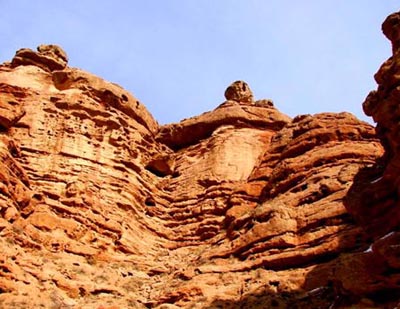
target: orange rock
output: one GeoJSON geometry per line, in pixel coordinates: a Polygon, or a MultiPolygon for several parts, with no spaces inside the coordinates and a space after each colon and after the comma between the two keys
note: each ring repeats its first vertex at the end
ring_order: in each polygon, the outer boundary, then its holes
{"type": "Polygon", "coordinates": [[[253,103],[253,94],[249,87],[247,83],[243,81],[235,81],[226,89],[225,94],[225,98],[229,101],[235,101],[239,103],[241,102],[244,103],[253,103]]]}
{"type": "MultiPolygon", "coordinates": [[[[386,63],[376,78],[383,86],[369,96],[363,107],[378,121],[378,139],[372,126],[347,113],[327,113],[299,116],[292,119],[275,108],[271,100],[255,100],[249,86],[243,81],[234,82],[225,92],[226,101],[212,111],[161,127],[141,103],[124,89],[82,70],[68,67],[66,54],[57,46],[43,45],[35,52],[25,49],[18,51],[11,64],[0,66],[0,111],[0,158],[0,306],[33,306],[112,308],[238,308],[277,307],[324,308],[331,306],[366,304],[383,306],[395,302],[382,296],[388,291],[399,291],[396,271],[399,266],[397,233],[381,238],[398,225],[397,196],[398,192],[397,135],[396,116],[388,113],[397,108],[397,74],[397,58],[386,63]]],[[[385,33],[397,42],[397,18],[394,14],[385,25],[385,33]]]]}
{"type": "Polygon", "coordinates": [[[39,45],[36,52],[26,48],[21,49],[17,51],[15,56],[12,60],[11,64],[13,68],[20,65],[34,65],[39,67],[44,70],[48,71],[61,70],[65,68],[67,64],[68,60],[66,53],[57,45],[39,45]]]}

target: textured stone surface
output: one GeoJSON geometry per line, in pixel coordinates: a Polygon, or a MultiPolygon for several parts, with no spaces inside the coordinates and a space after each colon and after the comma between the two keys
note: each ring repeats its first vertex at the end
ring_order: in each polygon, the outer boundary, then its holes
{"type": "MultiPolygon", "coordinates": [[[[396,176],[385,176],[377,189],[368,189],[370,171],[381,177],[393,158],[396,141],[379,129],[390,122],[378,123],[379,137],[384,141],[382,147],[372,126],[347,113],[327,113],[299,116],[293,119],[279,112],[270,100],[255,101],[247,83],[235,82],[225,91],[226,101],[214,110],[175,124],[160,126],[137,99],[120,87],[79,69],[52,66],[68,59],[61,49],[47,45],[38,48],[38,52],[18,52],[12,63],[0,66],[0,236],[0,307],[11,308],[211,308],[319,308],[395,306],[397,291],[398,247],[399,233],[395,231],[396,217],[385,217],[380,197],[395,193],[396,176]],[[394,220],[385,226],[381,221],[387,218],[394,220]],[[370,226],[378,227],[376,234],[370,232],[370,226]]],[[[382,111],[375,104],[372,111],[382,111]]]]}
{"type": "Polygon", "coordinates": [[[246,82],[242,81],[235,81],[229,86],[228,87],[225,92],[225,97],[229,102],[229,100],[238,102],[239,103],[253,103],[253,94],[249,86],[246,82]]]}
{"type": "Polygon", "coordinates": [[[371,246],[358,256],[349,256],[345,258],[346,263],[353,265],[351,274],[355,276],[354,280],[349,277],[349,272],[339,267],[340,272],[339,279],[347,294],[368,295],[391,302],[390,306],[394,307],[399,305],[400,285],[399,275],[400,263],[400,240],[398,231],[400,223],[400,206],[399,201],[400,185],[400,151],[399,121],[400,110],[399,106],[400,96],[400,11],[389,16],[382,25],[383,32],[391,42],[393,54],[380,68],[375,75],[375,79],[378,84],[378,88],[370,93],[363,104],[364,112],[373,118],[377,124],[376,131],[384,149],[384,155],[373,165],[367,166],[359,171],[354,178],[354,182],[345,199],[346,207],[371,240],[371,246]]]}
{"type": "Polygon", "coordinates": [[[289,117],[283,114],[273,107],[273,105],[265,104],[254,105],[242,104],[232,101],[226,101],[219,106],[213,111],[204,113],[198,116],[183,120],[179,123],[166,125],[161,127],[157,135],[156,139],[160,142],[175,150],[195,144],[200,140],[209,138],[217,128],[229,126],[239,128],[252,128],[263,129],[275,131],[280,129],[291,120],[289,117]]]}
{"type": "Polygon", "coordinates": [[[21,49],[17,51],[15,56],[12,60],[11,65],[12,67],[16,67],[20,65],[33,65],[41,68],[47,71],[62,70],[67,66],[68,60],[66,53],[59,46],[55,45],[39,45],[36,53],[30,49],[26,48],[21,49]]]}
{"type": "Polygon", "coordinates": [[[393,56],[386,61],[375,75],[378,85],[378,89],[370,93],[363,105],[364,110],[366,114],[372,116],[377,125],[377,134],[380,139],[385,150],[384,156],[373,167],[363,170],[358,177],[348,201],[348,209],[371,234],[378,235],[386,234],[400,225],[400,214],[398,201],[399,185],[400,150],[399,121],[400,110],[399,106],[400,94],[400,56],[398,43],[400,34],[400,14],[396,13],[389,16],[383,24],[383,30],[386,36],[392,41],[393,51],[393,56]]]}

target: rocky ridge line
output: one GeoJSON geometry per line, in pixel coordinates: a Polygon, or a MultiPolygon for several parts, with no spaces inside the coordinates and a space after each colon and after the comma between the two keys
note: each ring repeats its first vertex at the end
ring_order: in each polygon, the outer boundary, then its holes
{"type": "MultiPolygon", "coordinates": [[[[296,306],[300,308],[391,305],[400,300],[382,297],[385,293],[397,291],[396,274],[384,275],[387,260],[382,262],[382,250],[389,250],[397,238],[379,238],[395,228],[396,221],[375,235],[370,233],[371,213],[360,209],[356,199],[367,199],[359,180],[365,170],[382,171],[382,162],[390,164],[395,136],[382,134],[379,127],[392,122],[378,122],[378,136],[384,141],[382,149],[373,127],[348,113],[304,115],[291,119],[278,111],[270,100],[255,100],[248,85],[238,80],[225,90],[226,101],[213,111],[172,124],[160,126],[137,99],[117,85],[109,83],[82,70],[68,67],[66,54],[58,46],[44,45],[37,52],[27,49],[19,50],[11,62],[0,65],[0,180],[0,305],[7,307],[69,306],[75,308],[233,308],[244,307],[255,308],[296,306]],[[376,262],[380,266],[371,273],[368,263],[376,262]]],[[[383,26],[396,43],[397,15],[393,15],[383,26]]],[[[390,271],[397,268],[395,255],[390,261],[390,271]]],[[[370,200],[379,205],[379,197],[370,200]]]]}

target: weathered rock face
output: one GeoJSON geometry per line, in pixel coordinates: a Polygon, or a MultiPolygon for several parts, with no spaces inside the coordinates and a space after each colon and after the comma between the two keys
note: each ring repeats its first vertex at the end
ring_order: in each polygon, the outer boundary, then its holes
{"type": "Polygon", "coordinates": [[[239,103],[249,103],[249,104],[253,103],[253,94],[249,87],[247,83],[243,81],[235,81],[226,89],[225,93],[225,97],[229,102],[229,100],[238,102],[239,103]]]}
{"type": "Polygon", "coordinates": [[[393,245],[399,240],[396,233],[373,243],[371,252],[364,252],[371,244],[371,236],[361,227],[368,226],[370,213],[364,218],[355,199],[365,200],[357,178],[368,168],[375,168],[385,149],[384,163],[389,164],[392,153],[388,154],[389,137],[383,148],[376,137],[374,128],[348,113],[305,115],[292,119],[278,111],[270,100],[255,101],[248,85],[241,81],[233,83],[225,92],[226,101],[213,111],[172,124],[160,126],[137,99],[118,86],[81,70],[66,66],[67,57],[59,47],[43,45],[37,51],[19,50],[11,63],[0,66],[0,293],[1,307],[35,308],[39,307],[114,308],[260,308],[280,307],[323,308],[351,305],[370,306],[394,303],[370,294],[389,289],[394,281],[366,284],[385,270],[382,255],[390,269],[397,269],[399,262],[393,245]],[[371,271],[366,268],[376,260],[377,268],[371,271]],[[350,201],[346,205],[356,220],[345,210],[344,199],[350,201]]]}
{"type": "Polygon", "coordinates": [[[399,106],[400,94],[400,48],[399,44],[400,28],[400,15],[397,13],[389,16],[383,24],[382,28],[385,35],[392,41],[393,51],[393,56],[386,61],[375,75],[376,82],[378,83],[378,89],[370,93],[363,105],[364,110],[367,115],[372,116],[377,125],[377,134],[380,139],[385,150],[385,156],[373,168],[364,170],[358,183],[364,188],[355,188],[354,193],[356,199],[362,199],[363,203],[353,202],[349,198],[349,210],[353,212],[360,222],[364,225],[375,235],[383,234],[400,225],[400,214],[398,202],[400,161],[400,147],[399,124],[400,110],[399,106]]]}
{"type": "Polygon", "coordinates": [[[400,12],[389,16],[382,25],[383,32],[392,44],[393,55],[384,63],[375,75],[375,79],[378,84],[378,89],[370,93],[363,104],[364,112],[377,122],[376,132],[384,148],[384,156],[378,160],[374,165],[368,166],[359,171],[355,177],[354,182],[345,199],[346,207],[356,220],[364,229],[367,235],[373,239],[369,249],[362,254],[354,256],[348,256],[339,276],[344,290],[357,295],[372,295],[377,298],[393,301],[393,306],[399,304],[400,286],[399,276],[400,266],[400,234],[398,230],[400,225],[400,205],[399,201],[400,185],[400,147],[399,124],[400,110],[399,106],[400,94],[400,12]],[[353,265],[352,272],[345,273],[346,264],[353,265]]]}
{"type": "Polygon", "coordinates": [[[30,49],[24,48],[17,51],[15,57],[13,58],[11,63],[12,67],[16,67],[22,65],[34,65],[46,71],[62,70],[67,66],[68,60],[66,53],[58,46],[54,45],[41,45],[37,48],[37,52],[35,52],[30,49]]]}

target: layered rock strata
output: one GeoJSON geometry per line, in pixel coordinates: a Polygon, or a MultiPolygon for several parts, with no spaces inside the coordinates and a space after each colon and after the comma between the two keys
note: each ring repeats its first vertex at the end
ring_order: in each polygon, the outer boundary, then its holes
{"type": "MultiPolygon", "coordinates": [[[[275,307],[330,308],[352,305],[377,306],[394,304],[396,299],[382,300],[382,291],[390,291],[395,275],[387,276],[390,280],[373,284],[384,268],[383,261],[373,273],[367,271],[367,264],[393,252],[390,246],[398,234],[376,240],[370,250],[374,235],[368,232],[370,226],[382,228],[377,235],[393,230],[397,222],[394,216],[389,226],[371,221],[372,205],[364,214],[356,199],[369,202],[362,206],[380,204],[380,198],[360,189],[360,176],[367,170],[383,172],[394,156],[394,137],[382,133],[383,120],[378,119],[378,136],[384,141],[382,147],[372,126],[357,119],[349,113],[304,115],[292,119],[277,110],[271,100],[255,100],[249,86],[241,81],[234,82],[225,92],[226,100],[214,110],[178,123],[160,126],[137,99],[119,86],[67,65],[68,58],[62,49],[53,45],[42,45],[37,52],[26,49],[19,50],[13,60],[0,66],[0,276],[0,305],[6,308],[68,307],[73,308],[267,308],[275,307]]],[[[398,259],[393,255],[384,261],[396,270],[398,259]]],[[[392,196],[395,179],[386,177],[390,185],[392,196]]]]}
{"type": "Polygon", "coordinates": [[[345,262],[340,266],[347,270],[349,264],[353,265],[352,271],[345,274],[345,270],[340,270],[342,287],[348,295],[369,296],[391,303],[387,307],[394,307],[400,304],[400,246],[400,227],[399,180],[400,162],[399,149],[400,141],[399,130],[400,104],[400,12],[391,15],[385,20],[382,26],[383,32],[392,44],[393,55],[383,64],[375,75],[375,79],[378,85],[377,90],[371,91],[363,104],[364,112],[377,123],[376,131],[384,149],[384,155],[374,165],[363,168],[356,174],[354,182],[345,199],[346,207],[371,240],[371,246],[361,254],[347,257],[345,262]]]}

